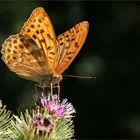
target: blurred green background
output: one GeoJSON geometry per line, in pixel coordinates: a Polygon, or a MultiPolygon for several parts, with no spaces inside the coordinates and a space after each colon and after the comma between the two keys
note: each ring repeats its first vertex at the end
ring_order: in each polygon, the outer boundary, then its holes
{"type": "MultiPolygon", "coordinates": [[[[78,2],[70,1],[18,1],[0,1],[0,44],[2,44],[6,38],[10,35],[19,33],[23,25],[30,15],[34,8],[41,6],[45,8],[51,19],[57,35],[59,35],[73,26],[77,23],[85,20],[89,21],[90,27],[88,36],[82,49],[76,58],[70,66],[68,70],[66,70],[64,74],[82,75],[96,75],[96,80],[93,80],[70,78],[65,77],[61,83],[61,98],[67,98],[75,106],[77,113],[74,119],[75,131],[75,138],[78,139],[112,138],[140,138],[140,2],[117,2],[77,1],[78,2]]],[[[0,60],[0,98],[7,107],[15,113],[20,104],[29,99],[30,99],[35,92],[34,87],[34,83],[20,78],[8,69],[2,60],[0,60]]]]}

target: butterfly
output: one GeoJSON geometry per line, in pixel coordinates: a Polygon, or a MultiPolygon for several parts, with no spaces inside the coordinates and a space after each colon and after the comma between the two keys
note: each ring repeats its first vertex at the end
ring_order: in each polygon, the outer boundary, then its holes
{"type": "Polygon", "coordinates": [[[62,79],[62,74],[68,67],[72,62],[80,50],[87,36],[89,27],[89,23],[86,21],[80,22],[82,23],[77,24],[69,30],[60,35],[56,37],[54,29],[50,19],[46,11],[42,7],[38,7],[33,11],[31,15],[27,21],[24,25],[20,33],[15,35],[11,35],[10,37],[6,39],[2,45],[2,49],[1,51],[2,55],[2,59],[11,71],[15,72],[17,75],[28,80],[30,80],[34,81],[40,85],[44,87],[50,85],[54,85],[59,83],[62,79]]]}

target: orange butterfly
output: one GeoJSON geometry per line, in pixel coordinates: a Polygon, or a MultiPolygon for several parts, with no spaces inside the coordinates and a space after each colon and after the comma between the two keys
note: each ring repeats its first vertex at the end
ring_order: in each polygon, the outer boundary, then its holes
{"type": "Polygon", "coordinates": [[[16,35],[12,35],[7,39],[5,41],[2,46],[2,58],[3,60],[10,70],[14,72],[21,77],[25,78],[26,79],[34,81],[38,83],[43,87],[58,84],[62,79],[62,74],[65,70],[69,66],[76,56],[80,50],[87,36],[89,25],[87,21],[84,21],[76,25],[68,31],[65,32],[57,37],[56,36],[51,22],[48,15],[45,10],[41,7],[35,9],[32,13],[30,17],[23,27],[20,33],[16,35]]]}

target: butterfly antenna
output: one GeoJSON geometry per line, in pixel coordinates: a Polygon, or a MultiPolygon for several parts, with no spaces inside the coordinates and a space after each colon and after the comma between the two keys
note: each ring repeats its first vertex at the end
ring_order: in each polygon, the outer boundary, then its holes
{"type": "Polygon", "coordinates": [[[67,77],[77,78],[86,79],[96,79],[96,77],[94,76],[85,76],[73,75],[64,75],[62,76],[67,77]]]}

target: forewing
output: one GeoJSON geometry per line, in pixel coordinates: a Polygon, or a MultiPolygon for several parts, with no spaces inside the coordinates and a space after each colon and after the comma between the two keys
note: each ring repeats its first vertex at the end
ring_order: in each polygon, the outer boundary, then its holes
{"type": "Polygon", "coordinates": [[[67,67],[68,69],[68,67],[72,62],[80,50],[83,44],[84,43],[87,36],[89,25],[87,21],[85,21],[75,25],[74,27],[62,34],[57,37],[58,45],[56,58],[55,73],[60,74],[62,74],[67,67]]]}
{"type": "Polygon", "coordinates": [[[36,42],[37,46],[42,49],[44,54],[45,54],[46,60],[46,62],[47,60],[49,65],[48,65],[52,72],[54,70],[52,70],[54,63],[54,59],[56,52],[56,38],[54,30],[51,22],[48,15],[45,10],[41,7],[39,7],[34,10],[31,15],[27,22],[25,24],[21,32],[22,35],[27,35],[36,42]]]}
{"type": "Polygon", "coordinates": [[[3,60],[10,70],[23,77],[30,80],[34,80],[37,81],[43,74],[44,76],[44,71],[50,71],[44,67],[46,65],[46,60],[43,52],[30,37],[17,34],[18,35],[13,35],[6,39],[2,46],[2,58],[3,60]]]}

